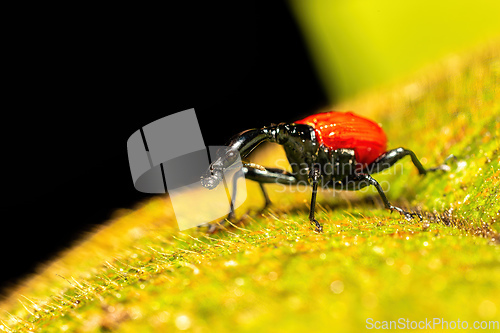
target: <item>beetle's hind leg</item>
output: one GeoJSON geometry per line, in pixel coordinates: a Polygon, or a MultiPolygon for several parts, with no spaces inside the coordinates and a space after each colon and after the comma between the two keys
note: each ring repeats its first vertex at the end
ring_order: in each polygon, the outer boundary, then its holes
{"type": "Polygon", "coordinates": [[[391,205],[384,192],[380,184],[373,178],[368,174],[361,173],[357,173],[353,175],[346,178],[342,181],[336,183],[335,189],[346,190],[359,190],[367,186],[371,185],[375,187],[384,204],[386,208],[392,211],[396,211],[403,216],[408,220],[411,220],[414,216],[418,216],[421,220],[422,218],[419,214],[415,213],[408,212],[398,207],[391,205]]]}
{"type": "Polygon", "coordinates": [[[445,163],[451,158],[456,158],[455,156],[451,155],[446,159],[444,163],[438,166],[431,168],[425,169],[416,155],[413,151],[401,147],[389,151],[379,157],[373,162],[362,170],[371,174],[378,173],[390,167],[402,158],[408,155],[411,157],[412,162],[418,170],[420,175],[424,175],[428,173],[440,170],[445,171],[450,171],[450,167],[445,163]]]}
{"type": "Polygon", "coordinates": [[[448,161],[452,159],[456,162],[457,162],[457,158],[455,155],[451,154],[446,158],[442,164],[432,168],[427,169],[427,172],[432,172],[440,170],[444,171],[448,171],[447,172],[451,170],[450,166],[447,165],[448,161]]]}

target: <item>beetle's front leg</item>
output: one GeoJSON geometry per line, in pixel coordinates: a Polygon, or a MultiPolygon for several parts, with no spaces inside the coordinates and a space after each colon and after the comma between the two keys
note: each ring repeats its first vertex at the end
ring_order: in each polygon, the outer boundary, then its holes
{"type": "MultiPolygon", "coordinates": [[[[263,211],[271,202],[267,193],[262,183],[290,185],[296,184],[298,181],[294,175],[284,170],[276,168],[268,168],[252,163],[245,163],[241,171],[245,179],[252,180],[258,182],[262,191],[265,202],[264,208],[260,211],[263,211]]],[[[208,227],[208,232],[213,233],[221,229],[225,229],[227,223],[226,221],[237,223],[233,205],[231,200],[230,212],[225,220],[215,223],[204,225],[208,227]]],[[[231,198],[235,198],[237,191],[237,180],[241,177],[233,177],[233,190],[231,198]]]]}
{"type": "Polygon", "coordinates": [[[322,226],[321,225],[315,218],[315,209],[318,183],[321,176],[321,172],[320,169],[315,166],[314,165],[311,169],[310,176],[312,184],[312,194],[310,208],[309,220],[311,224],[315,224],[317,233],[318,232],[322,232],[323,230],[322,226]]]}

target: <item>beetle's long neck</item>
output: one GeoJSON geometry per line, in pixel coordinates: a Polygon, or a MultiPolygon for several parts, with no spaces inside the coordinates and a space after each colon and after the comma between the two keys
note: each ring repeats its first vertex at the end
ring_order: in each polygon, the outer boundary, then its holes
{"type": "Polygon", "coordinates": [[[203,186],[210,189],[214,188],[222,181],[223,171],[234,164],[238,159],[238,154],[243,158],[249,155],[251,151],[257,147],[261,143],[265,141],[272,142],[278,142],[276,139],[279,125],[257,129],[253,129],[242,132],[229,141],[226,151],[220,152],[221,154],[211,165],[205,176],[202,178],[201,182],[203,186]]]}
{"type": "Polygon", "coordinates": [[[236,136],[231,139],[227,146],[233,150],[237,150],[242,158],[247,156],[261,143],[265,141],[272,142],[276,142],[276,134],[279,130],[278,131],[278,126],[273,126],[269,127],[265,127],[260,129],[252,129],[242,132],[236,136]]]}

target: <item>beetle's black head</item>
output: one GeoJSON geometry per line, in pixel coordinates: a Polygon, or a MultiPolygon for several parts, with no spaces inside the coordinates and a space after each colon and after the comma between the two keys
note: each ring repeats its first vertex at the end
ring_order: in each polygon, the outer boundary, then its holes
{"type": "Polygon", "coordinates": [[[231,167],[236,161],[238,159],[239,155],[237,150],[231,147],[226,148],[226,149],[218,151],[216,160],[212,163],[206,172],[205,175],[201,177],[201,182],[202,186],[209,189],[213,189],[217,187],[223,179],[224,175],[224,171],[231,167]]]}
{"type": "Polygon", "coordinates": [[[217,161],[210,165],[204,176],[201,177],[201,182],[202,186],[211,190],[212,189],[216,188],[221,181],[222,181],[223,173],[222,168],[218,168],[217,161]]]}

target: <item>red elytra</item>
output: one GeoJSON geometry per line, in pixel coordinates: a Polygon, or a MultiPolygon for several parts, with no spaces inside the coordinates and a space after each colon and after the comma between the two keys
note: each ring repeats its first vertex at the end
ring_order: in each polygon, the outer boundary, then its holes
{"type": "Polygon", "coordinates": [[[331,149],[353,149],[355,153],[356,162],[366,165],[371,163],[381,155],[386,152],[387,142],[386,136],[382,128],[376,123],[368,119],[358,116],[351,112],[340,112],[333,111],[312,115],[294,122],[298,124],[305,124],[314,127],[318,142],[331,149]]]}

